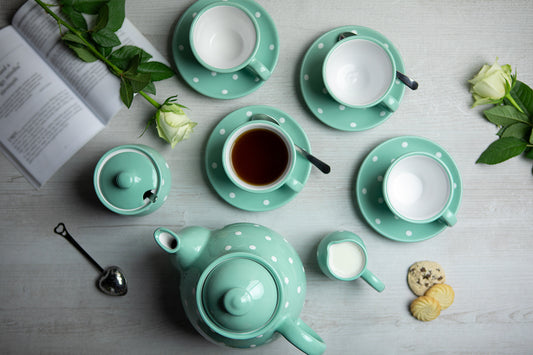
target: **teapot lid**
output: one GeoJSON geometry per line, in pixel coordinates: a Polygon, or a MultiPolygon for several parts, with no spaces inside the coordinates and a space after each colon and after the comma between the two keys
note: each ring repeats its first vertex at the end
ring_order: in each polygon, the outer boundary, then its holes
{"type": "Polygon", "coordinates": [[[226,336],[231,336],[237,333],[249,333],[261,329],[271,321],[276,312],[279,299],[279,289],[271,272],[259,261],[246,256],[229,258],[218,264],[206,274],[205,279],[198,294],[199,308],[206,322],[216,331],[226,336]]]}
{"type": "Polygon", "coordinates": [[[97,194],[102,203],[108,208],[113,211],[122,214],[134,214],[139,213],[154,202],[157,198],[158,191],[161,184],[161,172],[155,160],[141,146],[135,145],[124,145],[112,149],[103,155],[95,168],[94,179],[94,186],[97,194]]]}

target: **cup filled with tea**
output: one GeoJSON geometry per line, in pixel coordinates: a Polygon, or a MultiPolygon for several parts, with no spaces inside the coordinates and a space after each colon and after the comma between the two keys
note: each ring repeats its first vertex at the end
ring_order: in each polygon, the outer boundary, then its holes
{"type": "Polygon", "coordinates": [[[344,281],[350,281],[361,278],[376,290],[381,293],[385,287],[384,283],[367,268],[368,258],[366,247],[362,239],[354,233],[347,231],[337,231],[327,235],[320,242],[317,249],[317,258],[320,269],[328,278],[344,281]]]}
{"type": "Polygon", "coordinates": [[[229,179],[237,186],[249,192],[270,192],[287,185],[293,191],[299,192],[304,185],[293,176],[296,159],[296,152],[294,143],[289,135],[279,126],[269,121],[253,120],[242,124],[230,133],[223,146],[222,153],[222,165],[229,179]]]}
{"type": "Polygon", "coordinates": [[[440,220],[449,226],[453,226],[457,221],[455,214],[449,209],[454,193],[455,183],[448,167],[438,158],[431,154],[423,152],[412,152],[399,157],[388,167],[383,179],[383,196],[388,206],[395,215],[411,223],[430,223],[436,220],[440,220]]]}
{"type": "Polygon", "coordinates": [[[236,72],[244,68],[250,69],[262,80],[267,80],[271,74],[267,67],[257,58],[257,54],[261,38],[258,23],[254,16],[247,9],[237,2],[229,1],[216,1],[206,6],[199,11],[194,18],[190,28],[189,37],[191,49],[193,54],[200,64],[209,70],[222,73],[229,73],[236,72]]]}
{"type": "Polygon", "coordinates": [[[346,38],[336,43],[328,53],[323,63],[322,71],[325,88],[335,101],[345,106],[353,108],[366,108],[381,105],[393,112],[399,108],[399,101],[390,94],[396,79],[396,63],[389,49],[381,42],[371,37],[358,35],[346,38]]]}

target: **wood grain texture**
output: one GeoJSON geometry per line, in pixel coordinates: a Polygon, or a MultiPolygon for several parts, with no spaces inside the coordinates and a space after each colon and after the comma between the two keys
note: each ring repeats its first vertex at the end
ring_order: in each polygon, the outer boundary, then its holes
{"type": "MultiPolygon", "coordinates": [[[[475,165],[476,158],[495,138],[496,129],[482,118],[481,108],[472,109],[467,82],[485,62],[509,63],[517,70],[519,79],[533,86],[533,2],[528,0],[498,1],[391,1],[305,1],[259,0],[275,21],[280,38],[280,59],[271,79],[255,92],[243,98],[226,101],[207,98],[195,92],[177,77],[158,84],[158,100],[176,94],[190,108],[189,117],[199,123],[192,137],[172,150],[151,132],[137,138],[153,111],[143,100],[137,99],[130,110],[123,109],[99,135],[83,148],[39,191],[33,189],[5,157],[0,156],[0,352],[4,354],[100,354],[238,354],[237,350],[220,348],[204,340],[188,323],[179,300],[179,278],[151,237],[154,228],[162,225],[176,230],[194,224],[216,229],[233,222],[255,222],[273,228],[288,239],[300,255],[307,271],[307,296],[301,318],[326,340],[328,354],[532,353],[533,341],[533,227],[533,187],[532,162],[519,157],[496,166],[475,165]],[[257,104],[271,105],[288,113],[303,127],[311,143],[313,153],[331,165],[332,171],[327,177],[314,168],[303,191],[290,203],[273,211],[258,213],[244,212],[225,203],[209,185],[203,169],[204,146],[212,130],[221,118],[240,107],[257,104]],[[381,125],[365,132],[341,132],[323,125],[307,110],[299,92],[298,76],[302,58],[311,43],[321,34],[336,27],[351,24],[371,27],[387,36],[401,52],[407,72],[421,84],[416,92],[407,91],[398,111],[381,125]],[[411,245],[385,239],[367,225],[353,199],[355,176],[364,157],[379,143],[399,135],[418,135],[435,141],[449,152],[460,168],[464,191],[456,226],[429,240],[411,245]],[[115,145],[141,142],[159,150],[171,166],[173,188],[163,208],[148,216],[136,218],[113,215],[98,202],[92,187],[92,172],[100,156],[115,145]],[[364,239],[369,253],[369,268],[385,282],[386,290],[379,294],[361,280],[344,283],[327,279],[320,271],[315,258],[317,244],[324,235],[338,229],[352,230],[364,239]],[[455,303],[432,322],[419,322],[410,315],[408,307],[414,297],[406,283],[407,268],[417,260],[435,260],[445,268],[448,282],[455,290],[455,303]],[[102,265],[119,264],[129,280],[129,293],[123,298],[109,298],[93,287],[97,272],[65,241],[51,231],[62,220],[81,245],[102,265]]],[[[163,0],[151,2],[127,0],[127,16],[169,60],[169,39],[178,18],[194,2],[163,0]]],[[[252,352],[256,354],[300,354],[283,338],[252,352]]],[[[0,27],[7,25],[23,0],[0,1],[0,27]]]]}

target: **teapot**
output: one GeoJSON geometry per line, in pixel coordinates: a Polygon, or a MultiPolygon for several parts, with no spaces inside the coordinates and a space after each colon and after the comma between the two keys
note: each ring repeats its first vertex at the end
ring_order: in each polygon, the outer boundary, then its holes
{"type": "Polygon", "coordinates": [[[280,334],[302,351],[308,354],[322,354],[325,350],[325,344],[315,332],[299,318],[305,300],[306,280],[303,266],[298,255],[286,239],[275,232],[261,225],[246,223],[236,223],[214,231],[196,226],[185,228],[177,234],[168,229],[162,227],[155,230],[154,235],[155,241],[163,250],[172,255],[172,261],[180,272],[180,295],[186,315],[197,331],[207,339],[217,344],[240,348],[253,348],[272,341],[280,334]]]}

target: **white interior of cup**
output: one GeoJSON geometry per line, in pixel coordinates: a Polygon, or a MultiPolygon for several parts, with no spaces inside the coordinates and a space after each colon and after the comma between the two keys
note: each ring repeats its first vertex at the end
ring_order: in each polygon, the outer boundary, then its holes
{"type": "Polygon", "coordinates": [[[330,270],[336,277],[344,279],[350,279],[355,277],[362,272],[366,264],[366,259],[365,254],[361,246],[354,242],[348,241],[344,241],[339,243],[333,243],[328,246],[328,255],[327,259],[328,267],[330,270]]]}
{"type": "Polygon", "coordinates": [[[253,122],[239,128],[235,131],[231,133],[224,145],[222,158],[224,169],[231,180],[239,186],[247,190],[260,192],[274,189],[282,185],[290,173],[295,162],[295,158],[294,149],[290,140],[282,130],[272,124],[260,122],[253,122]],[[288,152],[288,159],[284,172],[275,180],[268,184],[260,185],[256,185],[250,184],[240,178],[236,172],[232,162],[232,153],[233,147],[237,139],[246,132],[254,129],[266,129],[277,134],[283,140],[288,152]]]}
{"type": "Polygon", "coordinates": [[[243,64],[254,52],[257,40],[257,34],[254,23],[247,13],[237,7],[226,5],[221,5],[213,7],[198,15],[200,17],[196,20],[193,30],[192,43],[197,55],[208,65],[220,69],[229,69],[237,67],[243,64]]]}
{"type": "Polygon", "coordinates": [[[393,81],[395,76],[393,72],[393,64],[387,52],[379,45],[369,40],[358,38],[346,40],[340,44],[329,54],[324,65],[324,78],[328,91],[340,102],[350,106],[367,106],[377,102],[385,95],[393,81]]]}
{"type": "Polygon", "coordinates": [[[422,155],[412,155],[402,159],[395,164],[390,170],[386,180],[386,191],[388,202],[395,211],[400,215],[414,221],[424,221],[433,219],[440,215],[446,207],[451,196],[452,187],[450,179],[446,169],[436,160],[428,156],[422,155]]]}

